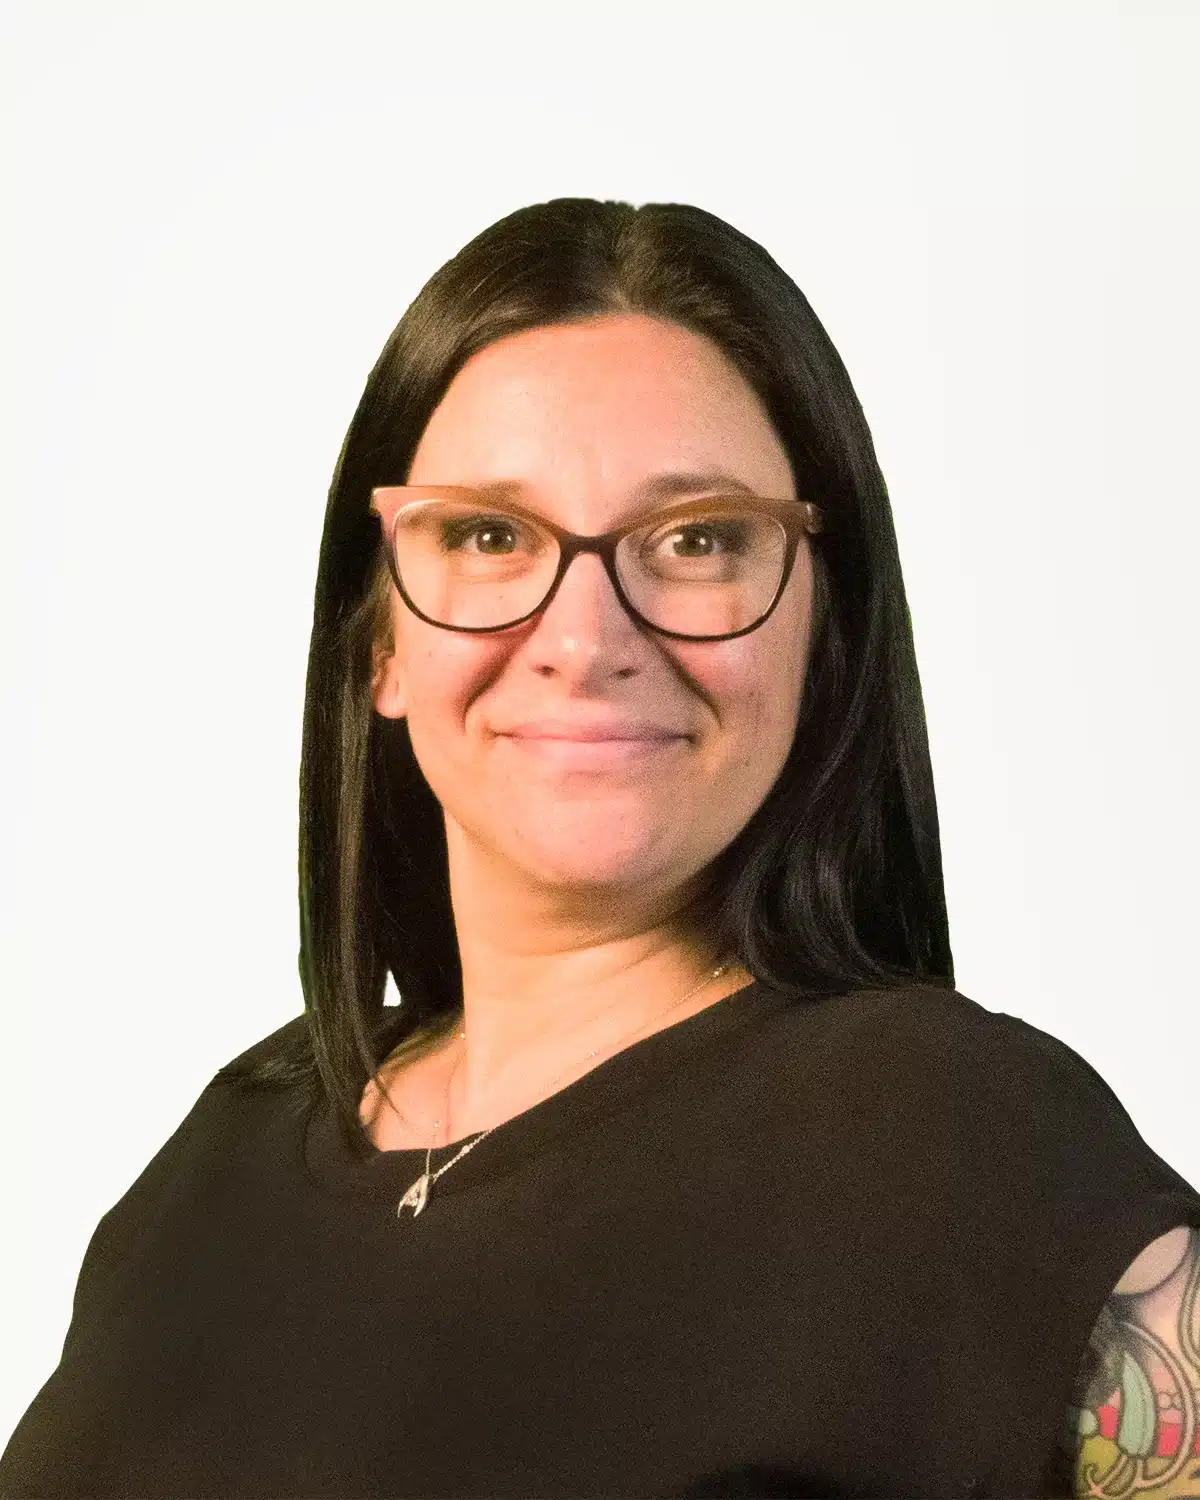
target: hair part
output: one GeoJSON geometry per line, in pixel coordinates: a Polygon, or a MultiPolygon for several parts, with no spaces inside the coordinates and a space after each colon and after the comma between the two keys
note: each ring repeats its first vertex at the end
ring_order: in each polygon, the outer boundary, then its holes
{"type": "Polygon", "coordinates": [[[332,1105],[344,1138],[362,1155],[373,1149],[359,1114],[363,1090],[394,1042],[434,1032],[460,1008],[462,978],[450,898],[443,813],[414,758],[406,722],[376,714],[370,686],[379,650],[391,647],[391,580],[369,494],[375,486],[405,483],[420,436],[455,375],[479,349],[525,330],[629,313],[666,319],[714,342],[759,396],[791,461],[798,496],[822,506],[826,529],[811,539],[814,593],[806,678],[790,754],[763,804],[699,880],[689,917],[757,980],[806,1001],[854,989],[954,983],[935,796],[923,701],[890,504],[864,414],[839,356],[800,289],[760,245],[719,218],[694,206],[563,198],[517,210],[482,232],[433,275],[401,318],[369,376],[334,469],[321,542],[308,664],[300,776],[300,970],[307,1025],[286,1029],[289,1046],[258,1045],[223,1072],[252,1084],[302,1089],[308,1111],[332,1105]],[[398,1011],[383,1006],[389,970],[403,1001],[398,1011]]]}

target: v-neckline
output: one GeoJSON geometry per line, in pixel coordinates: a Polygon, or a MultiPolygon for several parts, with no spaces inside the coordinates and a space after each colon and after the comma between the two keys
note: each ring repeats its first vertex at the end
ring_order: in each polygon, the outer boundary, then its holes
{"type": "MultiPolygon", "coordinates": [[[[670,1082],[691,1057],[758,1018],[796,1003],[791,997],[754,981],[700,1010],[625,1047],[570,1083],[486,1132],[486,1138],[439,1180],[434,1191],[439,1197],[462,1192],[515,1170],[563,1133],[576,1133],[627,1104],[633,1096],[670,1082]]],[[[424,1169],[428,1147],[381,1149],[373,1145],[366,1157],[356,1157],[342,1136],[329,1106],[311,1122],[304,1148],[308,1165],[317,1178],[332,1191],[388,1198],[408,1188],[424,1169]]],[[[431,1174],[452,1160],[468,1142],[485,1133],[479,1132],[432,1149],[428,1160],[431,1174]]],[[[395,1042],[387,1040],[391,1027],[379,1029],[385,1054],[395,1042]]]]}

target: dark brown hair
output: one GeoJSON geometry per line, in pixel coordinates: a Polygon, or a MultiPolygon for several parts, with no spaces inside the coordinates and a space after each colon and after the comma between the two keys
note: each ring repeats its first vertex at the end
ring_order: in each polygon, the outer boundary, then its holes
{"type": "Polygon", "coordinates": [[[810,1001],[832,992],[926,982],[953,984],[937,815],[922,696],[890,504],[864,415],[841,360],[801,290],[761,246],[713,214],[692,206],[564,198],[518,210],[486,229],[432,276],[405,313],[372,370],[345,439],[329,493],[319,560],[307,678],[300,783],[299,886],[304,1026],[285,1028],[289,1045],[255,1049],[233,1073],[250,1084],[303,1088],[310,1110],[330,1102],[352,1147],[372,1149],[358,1115],[362,1092],[391,1042],[453,1015],[463,998],[441,810],[414,758],[405,722],[376,715],[370,692],[373,649],[389,630],[390,580],[369,495],[374,486],[404,483],[421,433],[458,370],[484,346],[526,329],[633,312],[670,320],[714,342],[759,395],[791,460],[798,495],[823,507],[826,531],[813,538],[814,604],[810,653],[798,723],[788,759],[763,805],[709,868],[694,918],[758,980],[810,1001]],[[399,1009],[383,1005],[388,970],[403,1000],[399,1009]]]}

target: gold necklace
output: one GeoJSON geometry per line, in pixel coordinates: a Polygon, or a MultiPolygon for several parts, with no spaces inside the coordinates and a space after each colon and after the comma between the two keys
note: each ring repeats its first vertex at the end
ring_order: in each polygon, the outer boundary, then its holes
{"type": "MultiPolygon", "coordinates": [[[[462,1147],[455,1157],[431,1175],[429,1167],[433,1144],[428,1147],[424,1169],[400,1200],[397,1210],[398,1218],[406,1206],[412,1209],[414,1218],[422,1212],[427,1202],[430,1188],[437,1179],[497,1128],[498,1124],[485,1130],[462,1147]]],[[[620,1039],[614,1051],[620,1050],[621,1045],[655,1020],[680,1006],[730,967],[729,962],[723,962],[683,996],[620,1039]]],[[[450,1093],[453,1077],[464,1054],[460,1053],[448,1078],[444,1107],[448,1117],[450,1093]]],[[[579,1064],[575,1064],[553,1079],[548,1087],[551,1094],[555,1085],[579,1064]]],[[[458,1037],[465,1040],[466,1033],[462,1030],[458,1037]]],[[[593,1049],[589,1056],[594,1059],[597,1049],[593,1049]]],[[[434,1121],[435,1132],[440,1122],[434,1121]]]]}

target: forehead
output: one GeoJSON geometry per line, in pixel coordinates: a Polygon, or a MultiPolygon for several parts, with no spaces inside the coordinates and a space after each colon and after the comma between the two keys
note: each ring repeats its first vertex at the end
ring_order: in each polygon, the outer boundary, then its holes
{"type": "Polygon", "coordinates": [[[532,484],[635,486],[656,469],[732,469],[750,487],[765,493],[790,493],[791,466],[761,400],[715,343],[681,326],[639,314],[534,329],[500,340],[475,354],[456,375],[426,426],[410,468],[408,483],[511,481],[532,484]]]}

